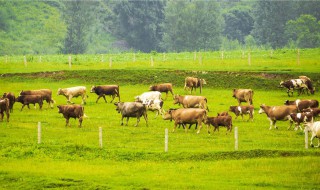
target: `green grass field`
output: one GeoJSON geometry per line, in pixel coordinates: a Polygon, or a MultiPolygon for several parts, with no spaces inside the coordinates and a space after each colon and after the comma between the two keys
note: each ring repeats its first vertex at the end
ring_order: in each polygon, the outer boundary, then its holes
{"type": "MultiPolygon", "coordinates": [[[[95,103],[97,95],[88,93],[89,97],[85,106],[85,112],[88,117],[83,122],[83,128],[77,128],[78,120],[70,119],[71,127],[65,127],[65,121],[56,108],[50,109],[45,102],[42,110],[33,107],[20,111],[22,104],[16,103],[9,123],[0,121],[0,189],[151,189],[318,189],[320,178],[319,171],[319,161],[320,151],[316,148],[305,149],[303,131],[286,130],[290,122],[277,122],[278,129],[269,130],[269,122],[265,114],[258,115],[259,104],[280,105],[287,99],[319,99],[318,91],[313,96],[303,95],[298,97],[296,91],[293,97],[288,98],[285,90],[277,87],[280,81],[301,75],[306,75],[313,79],[316,89],[320,82],[319,65],[319,49],[301,51],[308,60],[302,58],[298,69],[295,60],[295,50],[275,51],[272,56],[279,58],[258,58],[268,63],[268,70],[253,61],[251,66],[241,59],[224,59],[228,67],[218,63],[213,66],[203,61],[200,68],[191,61],[195,53],[183,54],[190,56],[184,60],[173,58],[173,54],[167,54],[165,59],[172,60],[158,65],[155,56],[154,67],[150,66],[149,58],[151,54],[136,55],[136,59],[146,59],[144,66],[135,65],[130,58],[122,57],[123,62],[113,60],[111,68],[102,69],[101,64],[109,65],[107,55],[104,56],[105,63],[84,62],[68,68],[68,63],[45,62],[45,57],[42,64],[29,62],[26,68],[22,62],[17,68],[16,63],[0,63],[1,83],[0,93],[11,91],[17,95],[22,90],[48,88],[53,89],[53,97],[57,105],[66,104],[65,97],[55,95],[58,88],[85,85],[89,92],[92,85],[99,84],[120,84],[121,101],[133,101],[135,96],[148,90],[149,85],[162,82],[173,82],[175,94],[188,94],[183,89],[184,78],[191,75],[205,78],[208,83],[201,94],[207,97],[210,110],[209,116],[214,116],[219,112],[228,110],[230,105],[236,105],[237,101],[231,97],[233,88],[253,88],[255,112],[253,122],[233,117],[233,125],[239,130],[239,151],[234,151],[234,133],[225,134],[226,128],[220,128],[220,132],[208,135],[204,126],[199,134],[192,128],[187,133],[181,128],[172,133],[173,122],[163,120],[159,115],[156,119],[154,112],[148,112],[149,128],[142,118],[138,127],[134,127],[136,120],[131,118],[128,126],[120,126],[120,117],[108,96],[106,104],[101,98],[98,104],[95,103]],[[169,151],[164,153],[164,136],[166,127],[169,129],[169,151]],[[41,121],[42,131],[42,144],[37,143],[37,123],[41,121]],[[103,147],[99,148],[99,126],[103,131],[103,147]],[[292,59],[286,56],[288,52],[292,54],[292,59]],[[278,66],[281,59],[283,67],[278,66]]],[[[171,95],[164,102],[164,110],[174,107],[171,95]]],[[[213,52],[213,56],[219,56],[220,52],[213,52]]],[[[77,103],[82,102],[79,98],[73,100],[77,103]]],[[[259,57],[267,52],[260,52],[259,57]]],[[[224,56],[229,54],[225,51],[224,56]]]]}

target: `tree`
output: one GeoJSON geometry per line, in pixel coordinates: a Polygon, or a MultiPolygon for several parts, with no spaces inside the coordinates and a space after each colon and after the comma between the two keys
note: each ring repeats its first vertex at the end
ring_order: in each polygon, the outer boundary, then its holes
{"type": "Polygon", "coordinates": [[[119,38],[125,39],[128,44],[133,48],[145,52],[149,52],[153,50],[159,50],[159,44],[162,37],[162,33],[160,25],[163,21],[164,17],[163,13],[165,2],[163,1],[152,1],[145,0],[141,1],[121,1],[116,5],[114,10],[118,20],[117,31],[119,38]]]}
{"type": "Polygon", "coordinates": [[[303,48],[310,48],[319,47],[320,45],[320,20],[318,23],[317,20],[314,16],[310,15],[301,15],[300,17],[295,20],[289,20],[286,25],[286,36],[291,40],[295,41],[298,47],[303,48]]]}
{"type": "Polygon", "coordinates": [[[206,50],[215,50],[220,48],[221,42],[221,36],[223,24],[223,20],[220,14],[220,8],[218,3],[214,1],[196,1],[192,2],[184,1],[168,1],[165,11],[165,20],[163,26],[163,41],[162,46],[165,51],[183,51],[206,50]]]}

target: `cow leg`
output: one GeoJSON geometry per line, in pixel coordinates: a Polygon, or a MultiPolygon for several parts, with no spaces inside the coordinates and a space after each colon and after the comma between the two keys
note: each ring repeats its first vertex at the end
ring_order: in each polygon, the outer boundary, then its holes
{"type": "Polygon", "coordinates": [[[39,105],[41,111],[43,104],[43,102],[40,102],[39,105]]]}
{"type": "Polygon", "coordinates": [[[122,116],[121,121],[121,125],[123,125],[123,120],[124,116],[122,116]]]}
{"type": "MultiPolygon", "coordinates": [[[[102,94],[102,96],[105,101],[106,104],[107,102],[107,101],[104,94],[103,96],[102,94]]],[[[111,100],[111,102],[112,102],[112,101],[111,100]]]]}
{"type": "Polygon", "coordinates": [[[268,118],[270,122],[270,125],[269,130],[271,130],[273,125],[273,121],[269,118],[268,118]]]}
{"type": "Polygon", "coordinates": [[[66,118],[66,128],[69,124],[69,118],[66,118]]]}
{"type": "Polygon", "coordinates": [[[79,128],[81,128],[82,124],[83,118],[81,115],[79,118],[79,128]]]}
{"type": "MultiPolygon", "coordinates": [[[[112,96],[112,99],[110,103],[112,103],[116,96],[114,93],[112,96]]],[[[105,101],[106,101],[106,100],[105,99],[105,101]]]]}
{"type": "Polygon", "coordinates": [[[202,122],[199,123],[198,121],[198,125],[200,125],[198,130],[197,133],[198,135],[200,133],[202,126],[202,122]]]}
{"type": "Polygon", "coordinates": [[[318,137],[318,145],[316,147],[318,148],[320,145],[320,139],[318,137]]]}
{"type": "Polygon", "coordinates": [[[99,95],[96,101],[97,104],[98,102],[98,101],[101,97],[101,95],[99,95]]]}
{"type": "Polygon", "coordinates": [[[127,117],[126,124],[127,127],[128,125],[129,117],[127,117]]]}
{"type": "Polygon", "coordinates": [[[311,144],[310,142],[310,147],[314,147],[313,142],[314,137],[315,139],[315,135],[312,135],[311,140],[310,138],[311,144]]]}
{"type": "Polygon", "coordinates": [[[137,127],[140,121],[140,117],[137,117],[137,123],[133,126],[137,127]]]}
{"type": "Polygon", "coordinates": [[[74,104],[74,102],[71,102],[71,100],[73,96],[71,95],[69,95],[67,102],[68,103],[74,104]]]}
{"type": "Polygon", "coordinates": [[[0,113],[1,117],[1,121],[3,121],[4,113],[2,112],[0,113]]]}
{"type": "Polygon", "coordinates": [[[146,126],[148,126],[148,120],[147,113],[146,111],[143,115],[146,122],[146,126]]]}

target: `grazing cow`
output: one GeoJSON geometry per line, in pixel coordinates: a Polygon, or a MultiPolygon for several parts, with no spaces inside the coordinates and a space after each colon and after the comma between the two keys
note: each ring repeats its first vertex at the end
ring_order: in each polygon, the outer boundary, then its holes
{"type": "Polygon", "coordinates": [[[67,127],[69,123],[69,119],[72,118],[76,119],[77,117],[79,120],[79,127],[81,127],[84,115],[84,107],[80,105],[61,105],[57,106],[59,110],[58,113],[62,113],[63,115],[66,120],[66,125],[67,127]]]}
{"type": "MultiPolygon", "coordinates": [[[[302,123],[309,122],[313,122],[313,113],[311,112],[307,112],[303,113],[294,113],[290,114],[290,120],[294,122],[296,127],[295,128],[296,131],[299,127],[302,131],[302,129],[300,125],[302,123]]],[[[291,126],[287,129],[289,130],[291,127],[291,126]]]]}
{"type": "Polygon", "coordinates": [[[166,94],[166,98],[167,100],[168,92],[171,92],[172,96],[174,96],[172,88],[172,84],[170,83],[165,83],[161,84],[153,85],[149,87],[149,91],[158,91],[162,93],[163,92],[167,93],[166,94]]]}
{"type": "Polygon", "coordinates": [[[140,95],[135,97],[135,100],[138,102],[142,102],[144,104],[148,104],[146,103],[152,100],[161,100],[161,92],[155,91],[151,91],[149,92],[145,92],[140,95]]]}
{"type": "Polygon", "coordinates": [[[313,115],[313,117],[317,117],[320,116],[320,108],[306,108],[308,109],[303,109],[302,112],[311,112],[313,115]]]}
{"type": "Polygon", "coordinates": [[[181,105],[185,108],[200,108],[205,109],[209,111],[209,109],[207,105],[207,101],[206,97],[202,96],[197,96],[189,95],[183,96],[179,95],[175,95],[174,98],[174,104],[183,104],[181,105]]]}
{"type": "Polygon", "coordinates": [[[214,126],[214,128],[213,132],[215,132],[217,129],[219,132],[219,126],[225,126],[227,129],[226,135],[229,130],[231,133],[232,127],[232,117],[229,115],[226,116],[209,117],[207,117],[207,119],[206,123],[208,128],[208,133],[209,131],[209,129],[210,125],[214,126]]]}
{"type": "Polygon", "coordinates": [[[293,95],[293,90],[296,89],[298,90],[298,95],[300,95],[304,89],[308,92],[310,91],[311,94],[314,94],[314,90],[315,90],[312,86],[311,82],[309,80],[308,82],[303,79],[290,79],[292,80],[282,81],[280,83],[280,87],[288,88],[287,89],[287,93],[290,98],[290,92],[292,97],[293,95]],[[307,84],[305,83],[308,83],[310,87],[310,90],[307,84]]]}
{"type": "Polygon", "coordinates": [[[248,102],[250,106],[251,105],[253,104],[253,97],[254,93],[252,89],[233,89],[233,94],[232,98],[233,96],[236,100],[237,99],[239,106],[241,105],[241,102],[248,102]]]}
{"type": "Polygon", "coordinates": [[[10,92],[6,93],[4,93],[2,98],[8,98],[9,100],[9,107],[11,114],[13,111],[13,106],[16,100],[16,98],[14,94],[10,92]]]}
{"type": "Polygon", "coordinates": [[[313,140],[314,138],[318,138],[318,145],[315,147],[319,147],[320,143],[320,122],[318,121],[316,122],[310,122],[306,124],[308,131],[311,131],[312,133],[310,146],[312,147],[314,146],[313,144],[313,140]]]}
{"type": "Polygon", "coordinates": [[[41,111],[43,103],[43,97],[40,95],[21,95],[17,97],[16,101],[22,103],[23,105],[21,109],[21,112],[24,107],[25,106],[27,105],[30,110],[29,104],[33,104],[35,106],[36,103],[38,103],[41,111]]]}
{"type": "Polygon", "coordinates": [[[319,103],[318,100],[302,100],[298,99],[294,101],[292,101],[286,100],[284,104],[287,105],[296,105],[298,109],[299,113],[300,112],[304,109],[311,108],[317,108],[319,107],[319,103]]]}
{"type": "Polygon", "coordinates": [[[251,105],[247,105],[249,106],[230,106],[229,111],[233,112],[236,116],[235,120],[240,114],[241,116],[243,121],[243,115],[249,114],[249,117],[247,121],[249,121],[251,118],[252,122],[253,120],[254,107],[251,105]]]}
{"type": "Polygon", "coordinates": [[[10,106],[10,100],[7,98],[3,98],[5,99],[0,99],[0,109],[1,121],[3,121],[4,115],[4,111],[6,114],[7,122],[9,122],[10,112],[9,114],[10,110],[9,112],[10,106]]]}
{"type": "MultiPolygon", "coordinates": [[[[197,132],[199,134],[202,127],[202,122],[205,122],[207,118],[207,111],[203,109],[197,108],[181,108],[179,109],[171,109],[163,115],[163,119],[172,121],[173,119],[175,122],[173,132],[174,132],[177,126],[177,125],[182,124],[184,127],[185,125],[186,124],[196,124],[200,126],[197,132]]],[[[185,130],[187,133],[187,129],[185,126],[185,130]]]]}
{"type": "Polygon", "coordinates": [[[159,114],[163,115],[163,101],[158,99],[154,100],[148,100],[145,105],[146,105],[147,110],[153,111],[157,111],[155,116],[156,118],[159,114]]]}
{"type": "Polygon", "coordinates": [[[48,89],[42,89],[38,90],[22,90],[20,93],[20,95],[41,95],[44,101],[45,100],[51,108],[53,108],[54,100],[52,98],[52,90],[48,89]]]}
{"type": "MultiPolygon", "coordinates": [[[[276,121],[280,120],[281,121],[285,121],[290,119],[290,114],[293,113],[297,113],[297,107],[293,105],[288,105],[290,106],[285,105],[281,106],[267,106],[263,104],[260,107],[259,114],[266,113],[267,116],[270,122],[270,126],[269,130],[271,130],[273,125],[277,130],[276,121]]],[[[290,128],[293,122],[291,120],[290,123],[290,128]]]]}
{"type": "Polygon", "coordinates": [[[127,119],[126,125],[128,125],[129,118],[132,117],[136,117],[137,119],[137,123],[134,125],[136,126],[138,125],[140,121],[140,117],[143,116],[146,122],[146,126],[148,126],[148,122],[146,106],[140,102],[117,102],[113,104],[117,106],[116,109],[119,112],[117,113],[121,113],[122,117],[121,121],[121,125],[123,125],[123,118],[126,117],[127,119]]]}
{"type": "Polygon", "coordinates": [[[86,104],[86,97],[87,99],[86,91],[86,87],[84,86],[76,86],[78,87],[62,88],[64,89],[60,88],[59,87],[57,95],[61,95],[65,96],[68,100],[67,99],[67,103],[70,103],[75,104],[70,100],[74,97],[78,97],[81,96],[82,100],[82,104],[86,104]]]}
{"type": "Polygon", "coordinates": [[[90,93],[96,93],[98,96],[96,103],[98,103],[98,101],[102,96],[106,103],[107,103],[105,96],[105,95],[109,95],[112,96],[111,104],[115,97],[118,97],[120,102],[119,86],[117,85],[101,85],[99,86],[92,86],[90,93]]]}
{"type": "Polygon", "coordinates": [[[199,87],[200,89],[200,95],[202,91],[202,86],[205,84],[207,84],[205,80],[206,79],[202,79],[193,77],[186,77],[185,80],[184,90],[187,90],[187,88],[191,88],[191,95],[194,88],[196,92],[196,88],[199,87]]]}

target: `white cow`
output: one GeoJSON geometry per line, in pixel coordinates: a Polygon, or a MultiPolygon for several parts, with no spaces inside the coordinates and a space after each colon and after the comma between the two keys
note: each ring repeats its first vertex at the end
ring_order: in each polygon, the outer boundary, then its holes
{"type": "Polygon", "coordinates": [[[314,146],[312,141],[313,141],[314,138],[318,138],[318,145],[315,147],[319,147],[320,143],[320,121],[316,121],[318,122],[310,122],[306,124],[308,131],[311,131],[312,133],[311,141],[310,146],[312,147],[314,146]]]}
{"type": "Polygon", "coordinates": [[[140,95],[135,97],[135,100],[139,102],[143,102],[142,103],[147,105],[148,103],[148,102],[156,100],[161,100],[161,92],[157,91],[151,91],[149,92],[145,92],[140,95]]]}
{"type": "Polygon", "coordinates": [[[84,86],[76,86],[78,87],[63,88],[59,88],[58,91],[57,95],[62,95],[66,97],[68,99],[67,102],[70,103],[75,104],[70,100],[74,97],[76,97],[81,96],[82,100],[82,104],[86,104],[86,102],[85,102],[87,97],[86,92],[86,87],[84,86]]]}
{"type": "Polygon", "coordinates": [[[146,106],[147,110],[153,111],[157,111],[155,116],[156,118],[159,114],[163,115],[164,112],[162,108],[163,106],[163,101],[158,99],[154,100],[147,100],[146,102],[146,106]]]}

